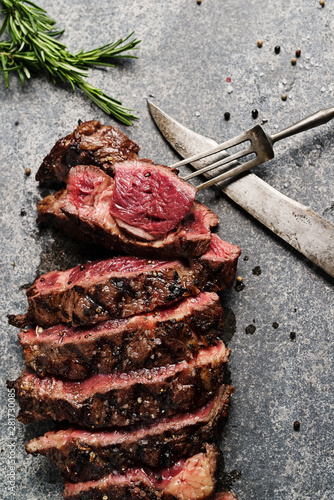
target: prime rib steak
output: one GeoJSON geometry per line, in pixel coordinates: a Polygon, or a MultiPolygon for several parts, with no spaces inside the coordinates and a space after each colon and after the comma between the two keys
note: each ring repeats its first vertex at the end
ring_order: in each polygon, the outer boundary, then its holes
{"type": "Polygon", "coordinates": [[[41,376],[52,374],[74,380],[84,379],[96,373],[110,373],[114,370],[127,371],[143,368],[151,368],[176,363],[196,357],[201,347],[214,343],[217,337],[223,333],[223,314],[219,299],[216,293],[203,292],[195,297],[187,297],[180,302],[164,308],[158,309],[151,313],[132,316],[128,318],[104,321],[93,326],[79,327],[72,327],[62,324],[45,329],[39,327],[20,330],[19,339],[24,351],[26,365],[34,370],[41,376]]]}
{"type": "Polygon", "coordinates": [[[78,483],[65,483],[64,500],[104,500],[108,499],[117,500],[156,500],[210,500],[214,493],[218,451],[214,445],[206,444],[204,451],[187,459],[181,459],[170,467],[156,470],[145,468],[131,468],[118,472],[114,471],[109,475],[97,481],[89,481],[78,483]]]}
{"type": "MultiPolygon", "coordinates": [[[[55,194],[49,195],[38,204],[37,209],[39,222],[54,225],[73,237],[99,244],[115,251],[119,251],[134,255],[163,258],[188,257],[198,256],[204,253],[210,244],[211,234],[210,230],[218,224],[218,218],[212,211],[202,204],[195,202],[184,213],[185,217],[181,221],[176,229],[160,238],[151,241],[139,238],[129,232],[124,227],[133,232],[133,228],[118,219],[118,224],[112,215],[110,209],[113,199],[114,179],[96,167],[88,166],[78,166],[70,170],[67,188],[55,194]]],[[[178,182],[183,182],[175,176],[178,182]]]]}
{"type": "Polygon", "coordinates": [[[26,314],[17,316],[9,315],[9,322],[15,326],[23,327],[29,324],[36,324],[43,328],[62,323],[78,326],[97,323],[108,319],[123,318],[143,312],[149,312],[157,307],[167,305],[188,296],[197,295],[199,291],[218,291],[232,286],[240,251],[238,247],[223,241],[216,235],[212,235],[209,251],[197,259],[191,259],[187,262],[179,260],[167,261],[150,260],[124,256],[85,264],[66,271],[53,271],[39,277],[27,291],[27,295],[29,306],[26,314]]]}
{"type": "Polygon", "coordinates": [[[220,425],[226,419],[230,395],[233,390],[231,386],[221,386],[213,398],[206,404],[195,411],[179,414],[172,417],[162,419],[148,426],[137,426],[126,430],[96,431],[88,431],[75,426],[64,430],[53,430],[38,438],[32,439],[26,446],[27,453],[44,455],[54,462],[68,479],[74,482],[96,480],[108,474],[113,470],[119,470],[124,467],[139,466],[146,466],[154,468],[163,467],[170,467],[176,460],[193,455],[199,452],[204,442],[214,442],[217,438],[220,425]]]}
{"type": "Polygon", "coordinates": [[[212,396],[223,380],[225,366],[228,360],[229,351],[220,340],[216,345],[201,349],[197,357],[189,362],[183,361],[175,365],[135,371],[109,374],[98,374],[82,381],[71,381],[53,377],[54,376],[40,378],[32,371],[25,369],[20,377],[15,382],[8,382],[8,386],[16,389],[20,407],[19,420],[24,423],[53,419],[57,421],[67,420],[72,423],[92,428],[133,425],[139,422],[150,422],[154,419],[193,409],[205,404],[212,396]]]}
{"type": "Polygon", "coordinates": [[[45,157],[36,175],[36,181],[48,181],[52,180],[65,181],[71,168],[79,164],[84,165],[88,164],[97,166],[109,174],[113,174],[113,163],[129,159],[135,159],[139,150],[139,146],[131,140],[128,137],[115,127],[102,125],[99,121],[93,120],[82,123],[79,123],[78,127],[70,134],[56,142],[50,153],[45,157]]]}

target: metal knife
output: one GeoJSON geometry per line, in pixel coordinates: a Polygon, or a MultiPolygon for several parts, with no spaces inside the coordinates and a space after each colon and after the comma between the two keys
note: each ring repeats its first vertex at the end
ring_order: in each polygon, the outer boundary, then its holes
{"type": "MultiPolygon", "coordinates": [[[[227,184],[222,184],[218,186],[225,194],[255,218],[332,277],[334,277],[334,225],[329,222],[309,208],[291,199],[272,187],[253,173],[248,173],[242,177],[227,184]]],[[[194,155],[217,145],[215,141],[197,133],[189,129],[169,116],[150,101],[148,101],[149,110],[157,126],[170,145],[184,158],[194,155]]],[[[197,170],[205,165],[205,161],[201,160],[192,164],[197,170]]],[[[209,179],[213,174],[209,172],[204,175],[209,179]]],[[[221,153],[217,159],[224,157],[227,153],[221,153]]]]}

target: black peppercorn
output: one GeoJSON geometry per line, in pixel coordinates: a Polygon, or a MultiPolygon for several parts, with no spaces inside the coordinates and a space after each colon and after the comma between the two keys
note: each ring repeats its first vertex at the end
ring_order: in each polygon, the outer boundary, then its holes
{"type": "Polygon", "coordinates": [[[275,46],[274,50],[275,54],[279,54],[281,49],[279,45],[278,45],[276,46],[275,46]]]}
{"type": "Polygon", "coordinates": [[[295,54],[298,59],[301,55],[301,50],[299,49],[297,50],[296,50],[295,54]]]}
{"type": "Polygon", "coordinates": [[[258,111],[257,109],[253,109],[252,112],[252,118],[255,119],[258,117],[258,111]]]}
{"type": "Polygon", "coordinates": [[[295,421],[293,424],[293,427],[295,431],[299,431],[300,429],[300,423],[299,421],[295,421]]]}
{"type": "Polygon", "coordinates": [[[294,340],[296,337],[296,333],[294,332],[290,332],[290,336],[291,340],[294,340]]]}
{"type": "Polygon", "coordinates": [[[229,112],[225,112],[224,115],[225,120],[228,121],[230,118],[230,113],[229,112]]]}

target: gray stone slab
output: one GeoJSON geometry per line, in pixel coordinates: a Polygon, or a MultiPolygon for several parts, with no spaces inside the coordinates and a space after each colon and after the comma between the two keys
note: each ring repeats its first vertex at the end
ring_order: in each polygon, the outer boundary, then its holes
{"type": "MultiPolygon", "coordinates": [[[[71,49],[90,48],[127,35],[133,29],[142,41],[138,59],[121,63],[113,70],[91,70],[91,81],[134,109],[141,119],[131,128],[119,127],[141,145],[141,155],[167,164],[177,158],[155,128],[146,108],[147,96],[176,118],[201,133],[223,140],[265,120],[265,128],[271,133],[321,108],[333,105],[333,52],[334,8],[329,0],[322,9],[317,0],[278,0],[274,2],[205,0],[199,5],[193,0],[94,1],[80,0],[49,2],[41,3],[66,31],[63,39],[71,49]],[[302,54],[294,67],[290,62],[298,48],[302,54]],[[258,118],[253,120],[251,110],[257,108],[258,118]],[[229,122],[224,119],[225,111],[232,113],[229,122]],[[281,47],[280,55],[273,52],[276,45],[281,47]],[[285,102],[280,99],[283,92],[289,96],[285,102]],[[263,40],[262,49],[256,47],[259,39],[263,40]]],[[[244,278],[245,290],[227,292],[222,299],[233,328],[233,314],[236,320],[235,332],[230,331],[232,353],[230,366],[232,381],[236,388],[231,407],[230,418],[220,441],[226,463],[222,480],[231,485],[241,500],[329,500],[333,498],[333,339],[333,293],[331,280],[223,196],[210,189],[199,197],[220,215],[219,235],[242,247],[238,274],[244,278]],[[253,334],[246,334],[246,326],[253,324],[256,328],[253,334]],[[300,420],[300,432],[294,432],[293,423],[300,420]],[[251,271],[259,265],[262,272],[258,276],[251,271]],[[290,331],[296,332],[295,341],[290,339],[290,331]]],[[[85,120],[97,118],[108,124],[114,122],[79,93],[73,93],[64,86],[54,87],[43,76],[33,80],[22,89],[14,77],[9,91],[0,86],[0,119],[1,292],[1,441],[0,450],[1,498],[36,500],[62,498],[62,480],[57,470],[45,459],[26,456],[24,442],[49,428],[47,424],[24,426],[17,422],[13,436],[10,425],[12,402],[5,386],[5,378],[16,378],[23,365],[23,357],[17,342],[17,330],[7,325],[6,313],[23,311],[26,306],[25,289],[38,273],[84,261],[91,255],[90,250],[51,230],[40,231],[35,224],[35,204],[43,195],[33,178],[39,164],[57,138],[71,131],[79,118],[85,120]],[[11,492],[9,473],[14,458],[15,488],[11,492]],[[29,178],[24,173],[26,166],[33,171],[29,178]]],[[[259,176],[287,195],[311,207],[330,221],[334,221],[333,123],[319,128],[276,145],[277,158],[256,170],[259,176]]]]}

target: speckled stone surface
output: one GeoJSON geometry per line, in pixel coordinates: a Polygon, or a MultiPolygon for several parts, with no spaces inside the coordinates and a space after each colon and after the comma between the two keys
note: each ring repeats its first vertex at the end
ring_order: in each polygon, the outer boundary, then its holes
{"type": "MultiPolygon", "coordinates": [[[[323,9],[316,0],[261,2],[254,0],[202,0],[201,6],[194,0],[91,1],[81,0],[49,2],[41,3],[66,31],[63,39],[72,50],[91,48],[127,35],[134,29],[141,40],[139,59],[120,63],[114,70],[91,70],[91,81],[132,107],[141,119],[131,128],[119,127],[141,145],[141,155],[168,164],[177,158],[155,128],[147,110],[145,98],[149,97],[170,114],[200,133],[223,140],[266,120],[265,129],[272,133],[321,108],[333,106],[334,26],[334,6],[329,0],[323,9]],[[290,64],[297,48],[302,54],[294,67],[290,64]],[[258,109],[258,118],[252,119],[251,109],[258,109]],[[226,111],[232,115],[228,122],[223,118],[226,111]],[[273,53],[276,45],[282,47],[279,54],[273,53]],[[280,99],[283,92],[288,96],[285,102],[280,99]],[[256,46],[261,38],[262,48],[256,46]]],[[[230,418],[221,440],[225,463],[220,475],[242,500],[333,500],[334,463],[333,432],[334,394],[332,381],[334,352],[333,281],[224,197],[210,190],[198,196],[220,215],[219,235],[242,247],[238,275],[243,276],[244,290],[238,291],[234,288],[222,297],[229,322],[227,333],[232,353],[230,366],[232,381],[236,388],[231,407],[230,418]],[[294,421],[300,421],[300,432],[294,431],[294,421]],[[290,332],[296,332],[295,340],[290,340],[290,332]],[[257,265],[262,273],[252,272],[257,265]]],[[[9,92],[0,81],[1,241],[1,436],[0,453],[1,499],[48,500],[61,498],[63,483],[59,473],[46,459],[27,456],[24,447],[25,441],[51,427],[47,424],[24,426],[16,421],[14,433],[11,426],[13,405],[4,380],[16,378],[23,366],[23,356],[17,341],[17,330],[7,324],[6,313],[23,312],[26,306],[25,290],[39,273],[81,262],[92,256],[92,249],[71,241],[55,231],[37,228],[35,206],[45,193],[40,190],[34,179],[39,163],[57,139],[73,130],[78,120],[99,119],[108,124],[117,124],[79,93],[74,94],[63,86],[55,88],[40,76],[21,89],[17,79],[12,78],[9,92]],[[32,176],[25,176],[25,167],[31,168],[32,176]],[[14,461],[15,478],[9,475],[14,461]]],[[[334,155],[334,123],[279,143],[276,148],[277,158],[257,169],[258,175],[283,193],[311,207],[330,221],[334,221],[333,167],[334,155]]]]}

